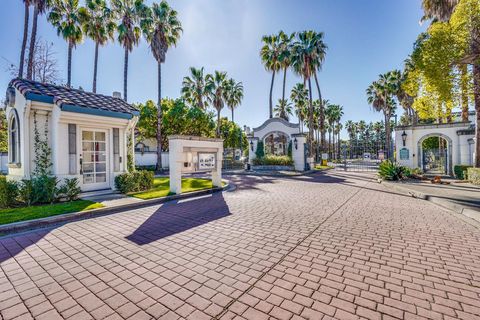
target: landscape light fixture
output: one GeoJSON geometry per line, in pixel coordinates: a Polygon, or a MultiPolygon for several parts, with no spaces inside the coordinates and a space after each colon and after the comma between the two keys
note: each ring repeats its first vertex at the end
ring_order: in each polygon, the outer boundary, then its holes
{"type": "Polygon", "coordinates": [[[406,130],[404,130],[401,136],[402,136],[403,146],[405,147],[406,144],[407,134],[405,131],[406,130]]]}
{"type": "Polygon", "coordinates": [[[298,148],[298,142],[295,136],[294,141],[294,146],[297,151],[298,148]]]}

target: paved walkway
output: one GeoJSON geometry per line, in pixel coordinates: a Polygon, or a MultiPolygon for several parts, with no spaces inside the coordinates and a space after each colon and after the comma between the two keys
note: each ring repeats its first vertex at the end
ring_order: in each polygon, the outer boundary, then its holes
{"type": "Polygon", "coordinates": [[[49,230],[36,231],[0,239],[0,313],[3,319],[154,319],[360,319],[480,319],[480,230],[429,202],[398,194],[371,180],[370,176],[351,173],[329,172],[302,177],[278,178],[240,176],[231,178],[237,183],[237,191],[223,193],[71,223],[49,230]]]}

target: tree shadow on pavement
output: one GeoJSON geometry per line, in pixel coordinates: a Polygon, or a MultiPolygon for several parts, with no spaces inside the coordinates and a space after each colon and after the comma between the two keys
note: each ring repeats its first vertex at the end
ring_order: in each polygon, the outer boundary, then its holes
{"type": "Polygon", "coordinates": [[[196,227],[225,217],[231,214],[221,192],[217,192],[209,196],[178,201],[171,201],[164,204],[145,221],[131,234],[125,238],[139,245],[147,244],[155,241],[196,227]]]}

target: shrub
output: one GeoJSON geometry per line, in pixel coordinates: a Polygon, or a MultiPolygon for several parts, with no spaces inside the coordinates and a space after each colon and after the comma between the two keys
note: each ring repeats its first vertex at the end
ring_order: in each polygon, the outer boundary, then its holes
{"type": "Polygon", "coordinates": [[[463,165],[455,165],[454,168],[454,173],[456,178],[462,180],[468,179],[467,178],[467,172],[468,168],[471,168],[471,166],[463,165]]]}
{"type": "Polygon", "coordinates": [[[472,183],[476,185],[480,185],[480,168],[468,168],[467,170],[468,174],[468,178],[472,183]]]}
{"type": "Polygon", "coordinates": [[[392,180],[394,181],[403,179],[407,177],[411,172],[408,168],[397,164],[390,161],[391,160],[386,160],[381,163],[379,167],[379,171],[378,173],[381,178],[385,180],[392,180]]]}
{"type": "Polygon", "coordinates": [[[51,203],[56,202],[59,198],[60,194],[60,190],[58,186],[59,182],[58,178],[55,176],[42,175],[37,177],[33,178],[34,190],[34,194],[36,194],[36,198],[35,200],[39,203],[51,203]]]}
{"type": "Polygon", "coordinates": [[[19,190],[18,188],[18,184],[14,181],[8,181],[5,176],[0,176],[0,208],[6,208],[11,207],[15,205],[19,190]]]}
{"type": "Polygon", "coordinates": [[[154,175],[152,171],[141,170],[143,171],[137,171],[126,173],[119,175],[115,178],[115,185],[118,190],[123,193],[126,193],[140,191],[151,189],[153,187],[154,175]]]}
{"type": "Polygon", "coordinates": [[[263,158],[265,154],[264,151],[264,145],[263,141],[259,141],[257,145],[256,152],[255,151],[256,158],[263,158]]]}
{"type": "Polygon", "coordinates": [[[27,206],[31,206],[37,202],[37,193],[35,192],[35,188],[34,181],[32,180],[25,179],[20,181],[19,188],[19,199],[21,203],[27,206]]]}
{"type": "Polygon", "coordinates": [[[137,166],[134,168],[138,171],[144,170],[149,171],[154,171],[152,172],[156,171],[156,166],[154,165],[146,165],[144,166],[137,166]]]}
{"type": "Polygon", "coordinates": [[[81,190],[79,186],[79,182],[77,178],[66,178],[64,183],[60,188],[59,192],[69,201],[73,201],[78,199],[78,197],[81,192],[81,190]]]}
{"type": "Polygon", "coordinates": [[[293,165],[293,161],[290,157],[286,156],[266,155],[264,157],[260,158],[256,158],[253,160],[253,164],[256,165],[270,165],[287,166],[291,166],[293,165]]]}

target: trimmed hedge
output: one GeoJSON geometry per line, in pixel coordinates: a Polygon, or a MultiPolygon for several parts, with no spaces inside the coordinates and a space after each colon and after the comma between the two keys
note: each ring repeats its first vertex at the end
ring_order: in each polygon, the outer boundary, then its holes
{"type": "Polygon", "coordinates": [[[480,168],[468,168],[468,178],[472,183],[476,185],[480,185],[480,168]]]}
{"type": "Polygon", "coordinates": [[[153,187],[154,177],[154,173],[151,171],[141,170],[143,171],[136,171],[122,174],[115,177],[115,185],[118,190],[123,193],[127,193],[134,192],[143,191],[151,189],[153,187]]]}
{"type": "Polygon", "coordinates": [[[454,174],[457,179],[462,180],[466,180],[467,178],[467,172],[468,168],[471,168],[471,166],[463,165],[455,165],[454,168],[454,174]]]}
{"type": "Polygon", "coordinates": [[[14,206],[16,204],[16,200],[19,191],[17,182],[12,181],[8,181],[5,176],[0,176],[0,208],[6,208],[14,206]]]}
{"type": "Polygon", "coordinates": [[[286,156],[266,155],[264,157],[258,158],[253,159],[253,165],[268,165],[287,166],[291,166],[293,165],[293,161],[290,157],[286,156]]]}

